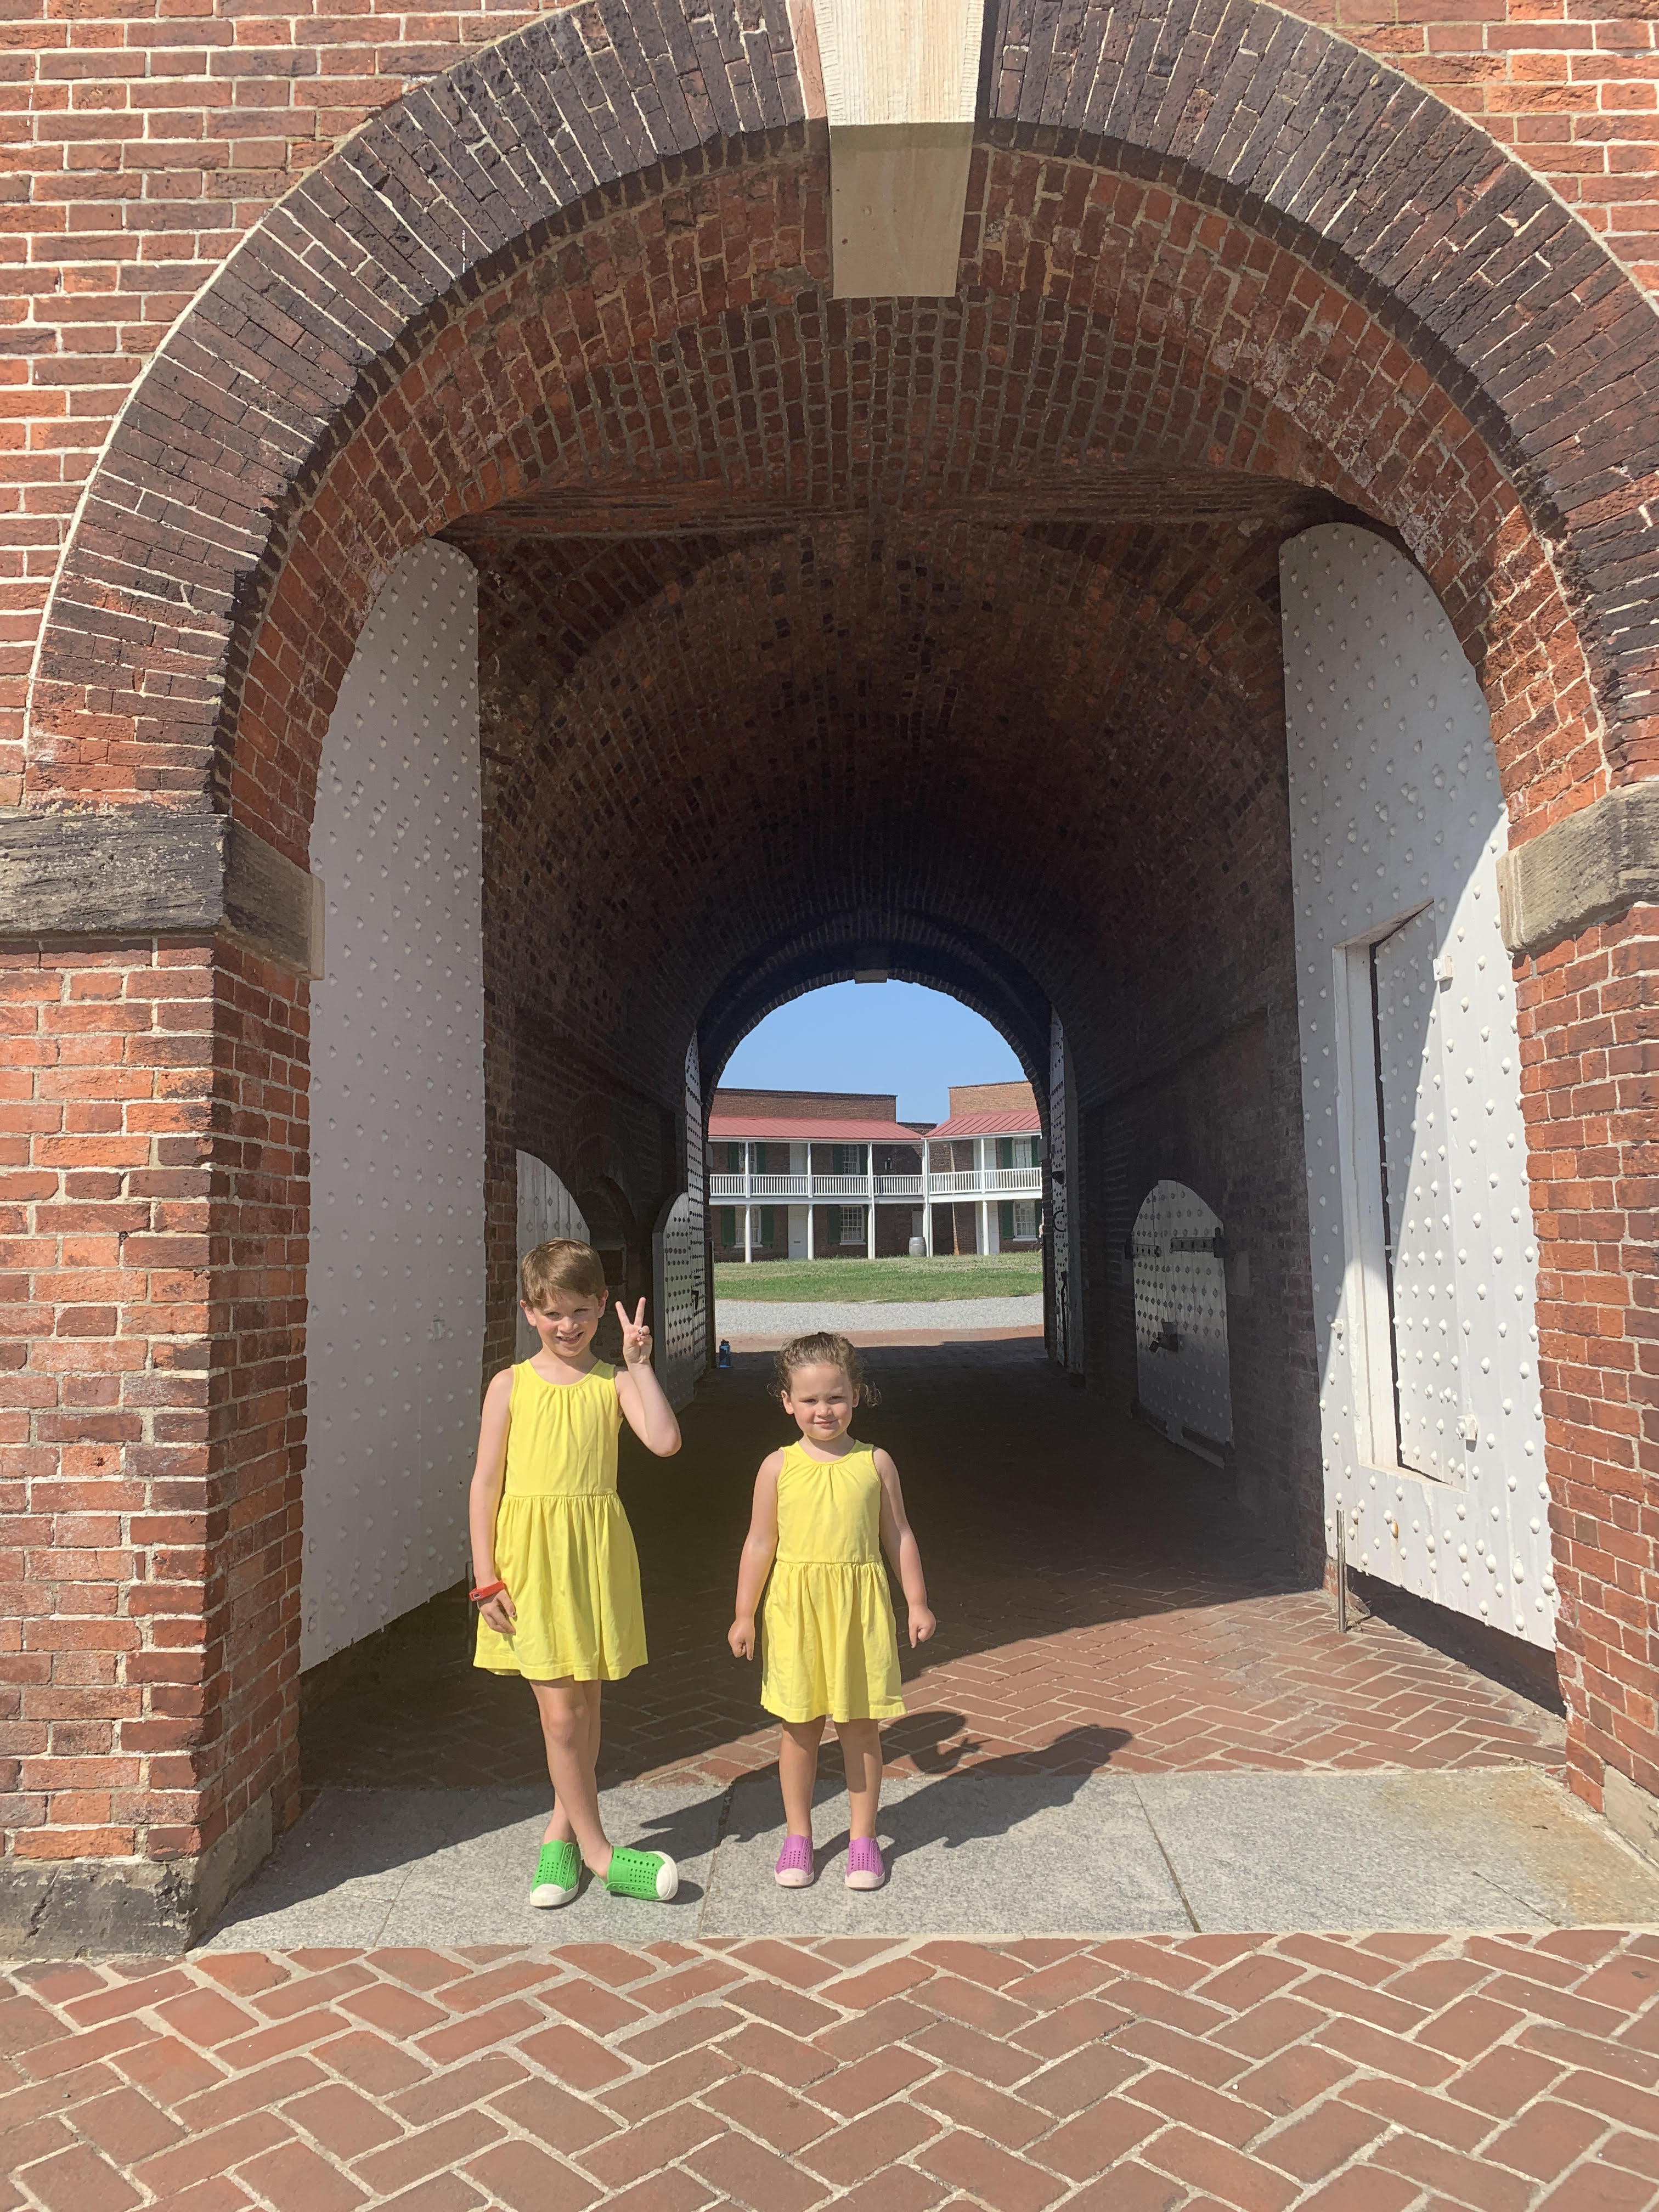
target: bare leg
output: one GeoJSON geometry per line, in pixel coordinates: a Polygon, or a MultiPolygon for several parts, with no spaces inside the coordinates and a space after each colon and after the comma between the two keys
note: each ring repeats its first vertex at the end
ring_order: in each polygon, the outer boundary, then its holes
{"type": "Polygon", "coordinates": [[[842,1754],[850,1805],[850,1835],[853,1839],[873,1838],[876,1832],[883,1769],[879,1726],[873,1719],[837,1723],[836,1731],[842,1754]]]}
{"type": "Polygon", "coordinates": [[[549,1771],[556,1795],[556,1818],[562,1814],[588,1869],[602,1877],[609,1867],[612,1849],[599,1821],[593,1752],[597,1734],[598,1686],[568,1679],[552,1682],[532,1682],[542,1724],[549,1771]]]}
{"type": "MultiPolygon", "coordinates": [[[[589,1731],[586,1747],[586,1761],[589,1771],[596,1776],[600,1736],[602,1684],[598,1681],[576,1682],[573,1686],[586,1694],[589,1710],[589,1731]]],[[[544,1832],[544,1841],[575,1841],[574,1831],[558,1796],[556,1785],[556,1800],[554,1808],[544,1832]]]]}
{"type": "Polygon", "coordinates": [[[779,1754],[780,1777],[788,1834],[811,1837],[812,1831],[812,1799],[825,1718],[821,1717],[806,1723],[783,1723],[779,1754]]]}

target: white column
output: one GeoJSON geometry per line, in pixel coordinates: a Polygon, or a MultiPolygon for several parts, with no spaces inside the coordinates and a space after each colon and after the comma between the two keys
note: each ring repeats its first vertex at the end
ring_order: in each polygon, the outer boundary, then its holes
{"type": "Polygon", "coordinates": [[[933,1205],[930,1188],[931,1173],[930,1146],[928,1139],[924,1136],[921,1147],[922,1158],[922,1183],[924,1217],[924,1233],[927,1257],[933,1257],[933,1205]]]}
{"type": "Polygon", "coordinates": [[[808,1151],[809,1169],[808,1175],[809,1198],[806,1211],[805,1238],[806,1257],[809,1261],[815,1258],[814,1234],[814,1211],[810,1196],[811,1178],[810,1166],[810,1146],[808,1151]]]}
{"type": "Polygon", "coordinates": [[[866,1209],[866,1259],[872,1260],[876,1257],[876,1213],[874,1147],[872,1143],[866,1147],[867,1186],[869,1194],[866,1209]]]}
{"type": "MultiPolygon", "coordinates": [[[[981,1256],[988,1252],[988,1200],[981,1194],[978,1200],[978,1232],[976,1239],[976,1250],[981,1256]]],[[[975,1139],[976,1164],[976,1182],[980,1193],[983,1193],[987,1178],[986,1158],[987,1139],[981,1137],[975,1139]]]]}
{"type": "Polygon", "coordinates": [[[752,1207],[746,1200],[744,1208],[744,1258],[745,1264],[752,1262],[752,1207]]]}

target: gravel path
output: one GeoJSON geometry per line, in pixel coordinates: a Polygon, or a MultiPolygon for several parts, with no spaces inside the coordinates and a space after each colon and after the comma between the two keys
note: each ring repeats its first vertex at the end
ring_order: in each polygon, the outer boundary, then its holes
{"type": "Polygon", "coordinates": [[[829,1301],[791,1304],[725,1299],[716,1301],[717,1329],[721,1337],[793,1334],[816,1329],[833,1329],[850,1335],[898,1330],[946,1330],[968,1333],[977,1329],[1041,1326],[1043,1317],[1042,1293],[980,1299],[854,1303],[829,1301]]]}

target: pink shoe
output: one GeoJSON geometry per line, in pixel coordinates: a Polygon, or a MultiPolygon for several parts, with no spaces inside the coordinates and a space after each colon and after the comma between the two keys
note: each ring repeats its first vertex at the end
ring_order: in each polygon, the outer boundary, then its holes
{"type": "Polygon", "coordinates": [[[787,1888],[803,1888],[811,1885],[814,1879],[813,1846],[810,1836],[788,1835],[775,1866],[775,1879],[779,1886],[787,1888]]]}
{"type": "Polygon", "coordinates": [[[849,1889],[869,1891],[882,1887],[888,1876],[878,1844],[872,1838],[854,1838],[849,1843],[845,1883],[849,1889]]]}

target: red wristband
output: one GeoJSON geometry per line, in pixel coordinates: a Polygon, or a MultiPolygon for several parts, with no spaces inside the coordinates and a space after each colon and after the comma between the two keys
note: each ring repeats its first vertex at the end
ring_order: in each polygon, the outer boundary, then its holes
{"type": "Polygon", "coordinates": [[[472,1589],[469,1594],[470,1601],[473,1602],[483,1602],[503,1592],[507,1587],[504,1582],[499,1580],[472,1589]]]}

